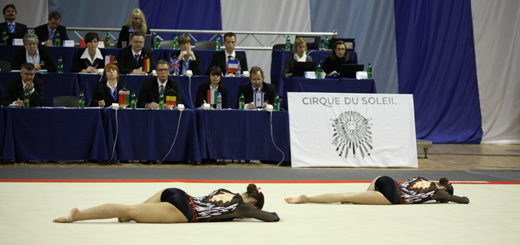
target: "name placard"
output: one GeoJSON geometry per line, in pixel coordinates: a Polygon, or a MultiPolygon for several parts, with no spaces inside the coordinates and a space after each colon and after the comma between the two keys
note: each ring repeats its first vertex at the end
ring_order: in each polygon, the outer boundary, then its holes
{"type": "Polygon", "coordinates": [[[23,39],[15,38],[13,40],[12,38],[13,46],[24,46],[23,41],[23,39]]]}
{"type": "Polygon", "coordinates": [[[63,40],[63,47],[73,47],[75,46],[74,41],[75,40],[63,40]]]}

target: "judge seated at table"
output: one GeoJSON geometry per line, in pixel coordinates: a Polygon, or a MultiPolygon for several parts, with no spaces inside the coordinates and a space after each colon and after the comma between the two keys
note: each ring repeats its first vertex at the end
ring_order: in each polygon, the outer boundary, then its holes
{"type": "Polygon", "coordinates": [[[60,40],[60,46],[62,46],[63,40],[69,40],[67,33],[66,26],[59,25],[61,21],[61,15],[57,12],[50,12],[48,19],[48,23],[40,26],[36,27],[34,32],[43,43],[42,44],[46,46],[55,46],[56,42],[56,36],[59,32],[60,40]]]}
{"type": "Polygon", "coordinates": [[[214,67],[210,67],[209,72],[206,83],[200,84],[197,93],[196,97],[195,106],[197,108],[201,107],[205,100],[209,104],[216,104],[211,101],[209,101],[208,96],[208,91],[217,91],[217,94],[221,92],[222,102],[222,108],[227,108],[228,100],[228,88],[223,87],[223,83],[222,72],[220,68],[216,66],[212,66],[214,67]]]}
{"type": "Polygon", "coordinates": [[[193,75],[201,75],[200,55],[194,53],[191,49],[191,38],[187,35],[181,35],[178,40],[180,50],[172,54],[172,58],[179,58],[180,71],[179,75],[185,75],[187,70],[192,70],[193,75]]]}
{"type": "Polygon", "coordinates": [[[350,58],[347,52],[345,43],[342,41],[338,41],[334,43],[332,50],[331,56],[327,57],[324,61],[322,67],[323,71],[328,75],[334,71],[338,72],[338,74],[341,70],[341,65],[344,64],[355,64],[354,60],[350,58]]]}
{"type": "Polygon", "coordinates": [[[98,48],[99,37],[97,33],[89,32],[85,36],[86,49],[79,49],[76,54],[73,62],[71,72],[93,73],[97,73],[99,69],[103,68],[105,64],[105,51],[98,48]]]}
{"type": "MultiPolygon", "coordinates": [[[[264,102],[262,108],[264,108],[269,104],[273,104],[276,94],[276,86],[271,84],[265,83],[264,80],[264,74],[262,69],[257,66],[253,66],[250,71],[250,79],[251,83],[242,85],[239,88],[239,97],[241,93],[244,95],[245,103],[244,109],[255,109],[254,102],[253,104],[254,97],[253,93],[258,91],[264,93],[264,102]]],[[[237,108],[239,108],[237,100],[237,108]]]]}
{"type": "Polygon", "coordinates": [[[20,70],[23,63],[32,63],[35,67],[35,71],[39,71],[41,69],[47,70],[49,72],[56,72],[56,66],[53,60],[49,51],[42,47],[38,47],[38,38],[35,34],[29,33],[24,36],[23,40],[25,49],[16,49],[11,66],[11,70],[20,70]]]}
{"type": "Polygon", "coordinates": [[[182,103],[182,98],[181,94],[180,85],[178,81],[173,79],[174,78],[169,77],[169,63],[164,60],[159,60],[157,63],[157,77],[153,77],[145,80],[141,88],[139,93],[139,97],[137,107],[142,108],[159,109],[159,98],[160,94],[164,94],[165,105],[165,109],[171,109],[175,106],[170,105],[166,105],[167,96],[175,96],[175,100],[177,105],[182,103]]]}
{"type": "Polygon", "coordinates": [[[21,67],[20,77],[8,81],[7,85],[2,95],[1,100],[1,104],[4,106],[15,104],[22,108],[25,92],[29,92],[29,105],[32,107],[39,106],[43,106],[45,101],[44,96],[44,85],[43,81],[35,77],[35,68],[34,64],[28,63],[24,63],[21,67]]]}
{"type": "Polygon", "coordinates": [[[148,49],[144,48],[145,40],[143,33],[134,33],[131,41],[131,45],[121,49],[118,53],[117,59],[118,63],[118,66],[120,70],[120,74],[144,74],[147,72],[144,68],[145,63],[145,59],[149,58],[150,62],[149,72],[155,69],[155,62],[153,58],[153,51],[148,49]]]}
{"type": "Polygon", "coordinates": [[[16,18],[17,12],[16,8],[14,4],[7,4],[3,9],[3,15],[5,19],[5,22],[0,23],[0,36],[2,31],[5,31],[7,36],[6,45],[12,45],[12,40],[15,38],[23,38],[24,35],[28,33],[27,25],[17,22],[16,23],[16,18]]]}
{"type": "Polygon", "coordinates": [[[293,47],[293,51],[294,53],[286,57],[285,61],[284,66],[282,77],[285,77],[292,76],[293,69],[295,61],[296,62],[313,62],[312,57],[306,54],[307,50],[307,44],[304,38],[302,37],[298,37],[295,41],[293,47]]]}
{"type": "MultiPolygon", "coordinates": [[[[213,54],[211,63],[210,63],[209,67],[216,66],[220,67],[223,72],[225,76],[234,76],[234,73],[228,73],[227,70],[229,60],[239,60],[241,69],[241,71],[247,70],[247,65],[245,56],[240,54],[236,53],[234,49],[236,45],[236,35],[231,32],[224,34],[224,42],[225,50],[223,51],[217,52],[213,54]]],[[[206,73],[206,75],[209,75],[209,68],[206,73]]]]}
{"type": "Polygon", "coordinates": [[[97,83],[92,95],[91,100],[89,104],[92,107],[108,107],[115,103],[119,103],[119,91],[124,89],[130,91],[128,84],[121,81],[119,81],[119,70],[117,66],[113,64],[108,64],[104,67],[103,74],[104,80],[97,83]]]}

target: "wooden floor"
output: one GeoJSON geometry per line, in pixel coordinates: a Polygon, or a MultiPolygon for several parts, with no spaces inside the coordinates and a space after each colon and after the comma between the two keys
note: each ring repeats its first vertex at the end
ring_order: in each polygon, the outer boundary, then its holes
{"type": "MultiPolygon", "coordinates": [[[[464,170],[520,170],[520,145],[516,144],[435,144],[429,149],[427,154],[428,158],[424,158],[424,152],[421,148],[417,150],[419,166],[419,170],[457,171],[464,170]]],[[[236,168],[244,167],[253,168],[276,168],[276,164],[261,164],[257,161],[253,161],[253,164],[248,165],[242,161],[241,163],[233,162],[228,160],[226,165],[177,164],[164,164],[156,167],[165,168],[206,167],[223,168],[233,167],[236,168]]],[[[11,164],[5,165],[1,167],[99,167],[101,166],[114,167],[114,165],[100,165],[96,163],[78,163],[71,162],[67,163],[46,163],[15,165],[11,164]]],[[[133,163],[135,164],[120,164],[121,167],[150,167],[148,165],[133,163]]]]}

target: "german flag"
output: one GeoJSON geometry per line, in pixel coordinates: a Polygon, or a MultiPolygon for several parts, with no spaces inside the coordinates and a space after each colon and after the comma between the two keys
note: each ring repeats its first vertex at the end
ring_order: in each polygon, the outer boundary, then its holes
{"type": "Polygon", "coordinates": [[[144,58],[143,67],[143,71],[147,73],[151,72],[150,71],[150,59],[147,57],[144,58]]]}

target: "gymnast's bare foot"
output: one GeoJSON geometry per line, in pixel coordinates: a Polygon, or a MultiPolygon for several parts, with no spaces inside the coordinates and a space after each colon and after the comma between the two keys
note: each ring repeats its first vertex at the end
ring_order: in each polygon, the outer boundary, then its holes
{"type": "Polygon", "coordinates": [[[79,210],[77,208],[73,208],[70,212],[69,214],[64,217],[61,217],[53,220],[53,222],[58,223],[70,223],[74,221],[74,217],[78,214],[79,210]]]}
{"type": "Polygon", "coordinates": [[[301,195],[300,197],[296,198],[291,197],[283,199],[288,203],[293,204],[304,203],[307,198],[307,196],[305,195],[301,195]]]}

